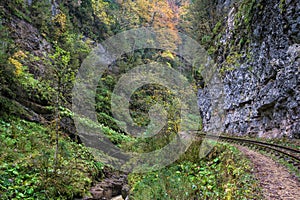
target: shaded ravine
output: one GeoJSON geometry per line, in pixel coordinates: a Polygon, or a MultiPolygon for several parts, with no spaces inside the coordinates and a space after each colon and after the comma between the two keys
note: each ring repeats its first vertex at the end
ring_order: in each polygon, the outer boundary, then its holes
{"type": "Polygon", "coordinates": [[[128,199],[129,191],[129,187],[127,183],[127,174],[120,172],[115,171],[110,168],[106,167],[105,167],[103,171],[104,175],[105,178],[102,180],[94,183],[90,190],[91,196],[82,198],[79,200],[117,200],[128,199]]]}
{"type": "Polygon", "coordinates": [[[256,177],[259,181],[265,199],[269,200],[294,199],[298,199],[300,195],[300,183],[298,179],[290,174],[287,169],[270,158],[266,156],[254,151],[244,147],[236,145],[236,146],[245,156],[249,158],[253,165],[253,172],[256,177]]]}

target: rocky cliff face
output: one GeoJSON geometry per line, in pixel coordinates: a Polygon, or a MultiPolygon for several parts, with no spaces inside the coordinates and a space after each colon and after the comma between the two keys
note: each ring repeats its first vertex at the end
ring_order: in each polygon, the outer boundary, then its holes
{"type": "MultiPolygon", "coordinates": [[[[3,2],[2,10],[1,11],[4,16],[0,22],[6,27],[6,32],[13,44],[10,47],[15,49],[9,49],[10,52],[17,51],[22,52],[27,59],[20,59],[21,71],[28,71],[26,80],[16,81],[17,78],[21,79],[21,77],[15,77],[15,73],[6,79],[14,80],[9,83],[0,83],[0,86],[5,85],[0,91],[0,114],[1,116],[3,111],[12,115],[19,116],[29,121],[36,122],[43,124],[49,124],[56,117],[53,108],[53,94],[50,90],[53,85],[53,80],[54,75],[49,62],[53,62],[49,57],[55,50],[53,46],[40,31],[25,14],[20,11],[18,17],[7,4],[7,2],[3,2]],[[42,93],[44,93],[49,89],[48,97],[43,97],[42,93]],[[25,81],[27,85],[25,88],[24,83],[25,81]],[[30,80],[31,74],[33,78],[30,80]]],[[[73,136],[74,136],[75,132],[74,124],[71,118],[63,116],[61,119],[60,126],[63,130],[73,136]]],[[[56,3],[52,0],[52,11],[58,12],[56,3]]],[[[26,1],[23,6],[31,5],[33,1],[26,1]]],[[[8,69],[9,67],[14,70],[15,66],[11,65],[10,66],[2,65],[8,69]]]]}
{"type": "MultiPolygon", "coordinates": [[[[10,17],[10,20],[5,20],[5,24],[9,29],[9,34],[14,43],[14,47],[22,49],[24,51],[31,52],[31,57],[35,57],[40,59],[32,61],[28,59],[24,64],[28,67],[28,71],[32,74],[34,78],[45,78],[47,73],[49,70],[42,61],[46,54],[50,52],[52,48],[50,44],[42,37],[37,28],[36,28],[29,23],[16,17],[10,17]]],[[[7,109],[2,103],[6,100],[13,114],[34,122],[45,123],[45,117],[52,113],[45,106],[49,106],[49,102],[28,94],[28,91],[18,85],[14,82],[11,82],[9,87],[0,92],[1,105],[3,110],[7,109]]]]}
{"type": "MultiPolygon", "coordinates": [[[[223,108],[226,114],[222,124],[222,128],[224,132],[232,134],[243,135],[248,134],[263,137],[280,137],[284,136],[300,138],[300,31],[300,2],[288,0],[284,1],[264,0],[266,1],[248,1],[248,3],[255,2],[251,8],[252,15],[247,29],[239,29],[239,31],[248,31],[247,36],[248,45],[245,54],[245,47],[230,53],[231,54],[242,55],[234,65],[234,69],[227,69],[222,79],[224,86],[224,103],[223,108]]],[[[247,18],[246,14],[238,15],[239,6],[235,5],[227,14],[226,27],[220,40],[215,42],[224,43],[223,47],[229,44],[236,44],[242,40],[241,34],[235,34],[233,26],[237,26],[237,18],[247,18]]],[[[210,92],[205,89],[199,91],[199,106],[201,111],[204,112],[204,130],[208,130],[211,123],[209,111],[210,104],[207,95],[210,92]]],[[[219,48],[218,53],[217,65],[220,69],[229,63],[229,59],[222,59],[224,48],[219,48]]],[[[244,28],[247,21],[244,19],[244,28]]]]}

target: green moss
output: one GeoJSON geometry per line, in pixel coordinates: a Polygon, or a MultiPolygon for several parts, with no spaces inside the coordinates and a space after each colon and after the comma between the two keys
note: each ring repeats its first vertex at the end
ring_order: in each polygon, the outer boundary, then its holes
{"type": "Polygon", "coordinates": [[[12,115],[17,116],[21,116],[30,118],[28,111],[27,111],[18,103],[13,100],[7,98],[0,95],[0,116],[8,117],[8,116],[12,115]]]}
{"type": "Polygon", "coordinates": [[[211,42],[212,37],[209,35],[204,35],[201,39],[201,44],[207,44],[211,42]]]}
{"type": "Polygon", "coordinates": [[[280,0],[279,5],[280,13],[282,14],[285,10],[286,1],[284,0],[280,0]]]}
{"type": "Polygon", "coordinates": [[[232,71],[236,68],[227,66],[222,66],[219,71],[219,72],[222,76],[226,74],[225,73],[229,71],[232,71]]]}
{"type": "MultiPolygon", "coordinates": [[[[232,34],[232,38],[224,45],[223,43],[223,57],[225,58],[225,62],[222,63],[222,66],[219,71],[223,76],[226,71],[231,71],[241,64],[241,59],[244,54],[248,60],[251,60],[251,57],[249,45],[251,42],[251,36],[252,20],[255,8],[261,9],[264,7],[254,0],[245,0],[240,2],[237,10],[234,16],[234,22],[235,26],[232,34]]],[[[219,38],[216,39],[220,40],[219,38]]]]}
{"type": "Polygon", "coordinates": [[[217,35],[222,25],[222,21],[221,21],[217,22],[217,23],[213,29],[213,34],[216,35],[217,35]]]}

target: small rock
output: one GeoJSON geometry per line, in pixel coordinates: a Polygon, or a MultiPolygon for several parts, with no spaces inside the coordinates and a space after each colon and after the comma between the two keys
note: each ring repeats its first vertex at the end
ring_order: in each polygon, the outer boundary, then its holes
{"type": "Polygon", "coordinates": [[[122,196],[120,194],[119,196],[114,197],[110,200],[124,200],[122,196]]]}
{"type": "Polygon", "coordinates": [[[104,195],[104,190],[101,188],[92,188],[91,191],[91,193],[93,197],[93,199],[101,199],[104,195]]]}
{"type": "Polygon", "coordinates": [[[122,189],[121,194],[122,192],[122,197],[125,199],[129,194],[130,189],[129,184],[128,186],[127,184],[123,186],[122,189]]]}

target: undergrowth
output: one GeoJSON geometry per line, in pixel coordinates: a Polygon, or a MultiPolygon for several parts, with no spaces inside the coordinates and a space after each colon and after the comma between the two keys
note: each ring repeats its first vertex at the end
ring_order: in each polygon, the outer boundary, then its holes
{"type": "Polygon", "coordinates": [[[95,162],[89,150],[81,145],[71,141],[67,136],[60,134],[59,141],[59,151],[57,161],[54,161],[55,143],[55,134],[51,129],[38,124],[15,118],[0,119],[0,199],[71,199],[85,195],[90,187],[93,180],[96,176],[101,176],[101,170],[104,164],[95,162]]]}
{"type": "Polygon", "coordinates": [[[250,169],[251,169],[249,161],[234,147],[224,144],[216,144],[208,155],[200,160],[199,153],[200,141],[195,141],[184,155],[175,163],[165,168],[158,171],[151,172],[144,174],[130,174],[128,179],[131,186],[131,199],[176,199],[180,200],[203,199],[261,199],[261,193],[257,181],[251,173],[250,169]]]}

